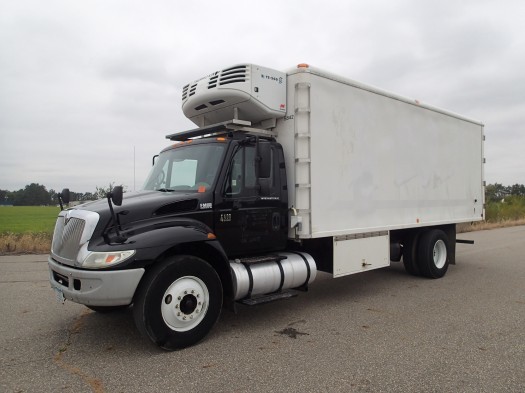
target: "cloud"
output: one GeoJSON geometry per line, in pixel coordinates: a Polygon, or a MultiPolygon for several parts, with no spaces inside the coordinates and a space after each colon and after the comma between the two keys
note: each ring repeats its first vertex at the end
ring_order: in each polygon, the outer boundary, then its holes
{"type": "Polygon", "coordinates": [[[281,70],[306,62],[326,70],[483,121],[486,125],[487,181],[506,183],[525,183],[525,164],[520,147],[525,145],[524,119],[525,57],[521,15],[525,14],[525,2],[511,1],[501,4],[485,1],[440,2],[392,1],[266,1],[186,2],[158,1],[146,4],[140,1],[107,1],[73,2],[53,0],[45,2],[29,1],[4,1],[0,5],[0,146],[0,188],[17,189],[34,181],[56,190],[67,186],[76,191],[93,191],[96,186],[113,182],[139,185],[149,170],[151,156],[167,145],[166,134],[195,127],[181,112],[181,88],[187,83],[232,64],[250,62],[281,70]]]}

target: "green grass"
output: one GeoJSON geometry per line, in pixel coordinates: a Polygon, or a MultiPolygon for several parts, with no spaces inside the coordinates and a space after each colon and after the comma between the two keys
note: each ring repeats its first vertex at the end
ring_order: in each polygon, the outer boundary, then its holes
{"type": "MultiPolygon", "coordinates": [[[[0,255],[15,253],[48,253],[50,248],[52,235],[56,219],[60,209],[56,207],[22,206],[12,207],[0,206],[0,255]]],[[[486,221],[463,229],[459,228],[458,231],[465,231],[485,229],[507,226],[525,224],[525,196],[511,196],[505,198],[504,202],[487,201],[486,206],[486,221]]]]}
{"type": "Polygon", "coordinates": [[[52,234],[54,229],[55,222],[60,209],[56,207],[34,206],[16,206],[12,207],[6,206],[0,206],[0,234],[12,233],[16,234],[33,233],[39,233],[52,234]]]}
{"type": "Polygon", "coordinates": [[[486,204],[486,221],[491,223],[513,220],[520,220],[525,218],[525,197],[521,196],[507,196],[502,203],[501,201],[498,202],[488,201],[486,204]]]}

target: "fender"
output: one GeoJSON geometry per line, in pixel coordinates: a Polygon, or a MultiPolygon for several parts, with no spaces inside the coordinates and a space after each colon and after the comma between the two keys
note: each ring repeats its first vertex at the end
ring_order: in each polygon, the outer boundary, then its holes
{"type": "Polygon", "coordinates": [[[123,228],[121,234],[127,238],[126,242],[114,244],[108,244],[104,242],[89,245],[88,250],[93,251],[99,251],[136,250],[134,257],[110,270],[121,270],[131,268],[147,267],[171,254],[183,254],[188,253],[199,257],[210,263],[218,273],[223,284],[225,299],[229,298],[233,292],[233,282],[228,258],[222,246],[209,227],[200,221],[186,218],[176,218],[168,221],[157,219],[139,223],[136,225],[123,228]]]}

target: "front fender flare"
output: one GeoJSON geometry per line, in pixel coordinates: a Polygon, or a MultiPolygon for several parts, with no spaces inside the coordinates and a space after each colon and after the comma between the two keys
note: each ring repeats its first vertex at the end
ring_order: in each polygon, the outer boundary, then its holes
{"type": "Polygon", "coordinates": [[[228,304],[233,293],[233,280],[228,258],[222,246],[210,229],[199,221],[193,225],[187,220],[184,225],[154,225],[135,232],[129,231],[125,234],[127,238],[126,243],[112,244],[100,244],[89,247],[90,251],[103,251],[136,250],[136,254],[129,260],[115,267],[116,270],[131,268],[146,268],[170,255],[179,254],[190,254],[206,260],[218,273],[223,284],[224,298],[228,304]]]}

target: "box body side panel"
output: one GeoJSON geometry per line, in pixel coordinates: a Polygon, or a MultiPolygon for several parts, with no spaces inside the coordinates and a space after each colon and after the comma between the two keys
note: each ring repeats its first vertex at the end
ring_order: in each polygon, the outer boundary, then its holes
{"type": "Polygon", "coordinates": [[[286,151],[291,205],[297,202],[300,192],[294,189],[302,170],[296,163],[298,142],[292,133],[302,132],[296,123],[297,114],[290,111],[296,101],[296,83],[309,83],[309,161],[308,169],[310,216],[308,225],[303,225],[299,237],[319,237],[379,230],[404,228],[481,220],[483,216],[483,125],[475,123],[374,92],[310,73],[299,73],[288,76],[288,115],[295,118],[280,121],[277,128],[279,139],[286,151]]]}

